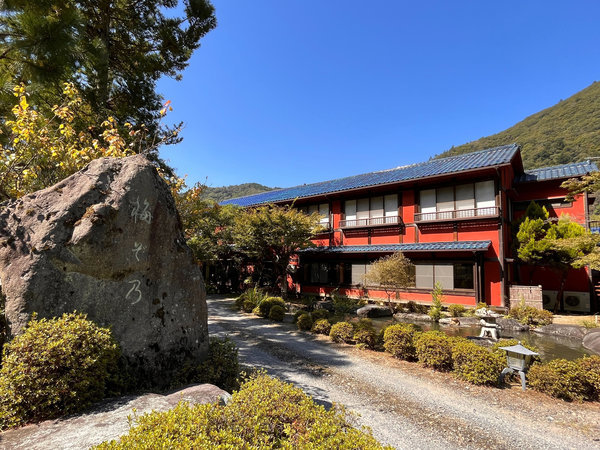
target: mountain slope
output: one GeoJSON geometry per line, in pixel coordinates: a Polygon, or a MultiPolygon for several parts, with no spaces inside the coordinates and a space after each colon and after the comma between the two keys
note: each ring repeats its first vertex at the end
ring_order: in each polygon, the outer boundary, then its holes
{"type": "Polygon", "coordinates": [[[272,188],[256,183],[245,183],[243,184],[226,186],[222,187],[206,187],[203,191],[201,197],[206,200],[212,200],[218,203],[225,200],[259,193],[273,190],[278,188],[272,188]]]}
{"type": "Polygon", "coordinates": [[[513,126],[499,133],[486,137],[453,148],[435,157],[442,157],[460,154],[511,143],[521,144],[523,161],[526,168],[534,168],[575,162],[584,160],[589,157],[600,157],[600,82],[595,82],[583,90],[549,108],[543,110],[530,116],[513,126]]]}

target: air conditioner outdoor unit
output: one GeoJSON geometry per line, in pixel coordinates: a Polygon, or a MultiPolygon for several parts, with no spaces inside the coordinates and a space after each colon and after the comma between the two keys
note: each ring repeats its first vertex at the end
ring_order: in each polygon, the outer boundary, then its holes
{"type": "Polygon", "coordinates": [[[590,313],[590,296],[589,292],[585,292],[565,291],[563,295],[564,303],[564,309],[567,311],[577,312],[581,312],[590,313]]]}
{"type": "Polygon", "coordinates": [[[543,290],[543,308],[547,310],[552,311],[554,310],[557,298],[558,292],[559,291],[547,290],[543,290]]]}

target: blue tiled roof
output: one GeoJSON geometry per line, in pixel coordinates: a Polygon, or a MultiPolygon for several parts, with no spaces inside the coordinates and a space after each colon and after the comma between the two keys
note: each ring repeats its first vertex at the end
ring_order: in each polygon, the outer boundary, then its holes
{"type": "Polygon", "coordinates": [[[516,179],[517,183],[541,181],[556,179],[563,179],[585,175],[594,171],[598,171],[598,167],[594,162],[587,161],[562,165],[540,168],[526,171],[516,179]]]}
{"type": "Polygon", "coordinates": [[[420,243],[393,244],[379,245],[340,246],[324,247],[318,247],[310,248],[299,251],[299,253],[383,253],[400,251],[405,252],[444,251],[486,251],[492,243],[489,239],[482,241],[463,241],[420,243]]]}
{"type": "Polygon", "coordinates": [[[509,164],[512,159],[519,149],[519,145],[511,144],[472,153],[443,158],[382,171],[374,172],[327,181],[266,192],[224,201],[220,204],[232,204],[244,207],[292,200],[298,198],[303,198],[366,187],[419,179],[440,175],[455,173],[482,168],[509,164]]]}

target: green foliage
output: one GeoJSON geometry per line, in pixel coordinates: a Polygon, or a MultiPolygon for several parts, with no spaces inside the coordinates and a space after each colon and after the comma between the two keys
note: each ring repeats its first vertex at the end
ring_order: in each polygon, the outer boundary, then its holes
{"type": "Polygon", "coordinates": [[[547,325],[553,323],[553,316],[552,312],[545,310],[541,310],[534,307],[522,304],[509,310],[508,317],[515,319],[524,324],[530,325],[541,326],[547,325]]]}
{"type": "Polygon", "coordinates": [[[269,319],[276,321],[283,321],[285,316],[285,308],[279,305],[273,305],[270,310],[269,313],[269,319]]]}
{"type": "Polygon", "coordinates": [[[338,294],[334,291],[331,295],[334,309],[334,313],[337,315],[342,315],[356,312],[357,309],[365,304],[365,302],[363,299],[359,299],[343,296],[338,294]]]}
{"type": "Polygon", "coordinates": [[[194,372],[187,377],[187,382],[202,383],[208,383],[213,384],[229,392],[239,388],[239,381],[240,371],[238,357],[238,350],[234,342],[228,338],[210,338],[209,343],[209,351],[206,360],[201,363],[194,372]]]}
{"type": "MultiPolygon", "coordinates": [[[[499,348],[502,347],[508,347],[518,345],[520,341],[516,339],[500,339],[491,346],[491,351],[497,353],[504,361],[506,358],[506,351],[499,348]]],[[[539,349],[536,347],[526,342],[520,342],[524,347],[534,352],[539,353],[539,349]]]]}
{"type": "Polygon", "coordinates": [[[405,306],[408,312],[412,313],[425,314],[429,311],[426,305],[419,304],[411,300],[411,301],[407,302],[405,306]]]}
{"type": "Polygon", "coordinates": [[[307,215],[290,206],[275,206],[271,205],[243,210],[235,217],[232,233],[233,240],[237,251],[245,255],[255,268],[255,273],[259,282],[265,282],[273,286],[280,285],[284,297],[287,290],[287,269],[290,257],[299,250],[313,246],[311,238],[319,228],[320,216],[316,213],[311,215],[307,215]],[[264,263],[270,260],[273,264],[272,276],[264,270],[264,263]],[[269,279],[260,280],[265,277],[269,279]]]}
{"type": "Polygon", "coordinates": [[[313,322],[310,314],[308,313],[304,313],[299,316],[297,320],[296,324],[299,330],[309,330],[312,328],[313,322]]]}
{"type": "MultiPolygon", "coordinates": [[[[600,323],[599,325],[595,320],[582,320],[580,325],[587,329],[591,329],[600,327],[600,323]]],[[[1,336],[0,338],[1,340],[1,336]]]]}
{"type": "MultiPolygon", "coordinates": [[[[36,102],[42,105],[58,104],[56,97],[63,82],[73,82],[82,93],[89,108],[89,114],[79,117],[81,131],[98,122],[93,115],[113,116],[122,123],[129,122],[139,125],[145,124],[148,130],[148,141],[151,146],[162,113],[163,99],[156,91],[156,83],[163,76],[179,79],[194,51],[200,44],[200,39],[217,25],[213,6],[206,0],[187,2],[155,0],[134,3],[128,2],[95,2],[75,0],[41,1],[16,0],[2,3],[0,19],[0,41],[3,57],[0,61],[0,81],[3,92],[10,91],[11,84],[22,82],[30,86],[36,102]]],[[[4,113],[9,110],[0,96],[0,108],[4,113]]]]}
{"type": "Polygon", "coordinates": [[[342,343],[351,343],[353,339],[354,333],[354,328],[351,323],[345,322],[339,322],[332,325],[329,335],[331,339],[335,342],[342,343]]]}
{"type": "Polygon", "coordinates": [[[257,306],[257,314],[261,317],[268,317],[270,311],[273,306],[277,305],[281,307],[285,310],[285,301],[280,297],[266,297],[259,302],[257,306]]]}
{"type": "Polygon", "coordinates": [[[417,333],[417,328],[411,324],[395,324],[386,328],[384,332],[384,350],[398,358],[406,360],[414,360],[416,357],[416,349],[414,343],[415,334],[417,333]]]}
{"type": "Polygon", "coordinates": [[[432,304],[429,309],[428,314],[434,322],[438,322],[442,315],[442,310],[443,292],[442,285],[438,282],[436,282],[433,291],[431,292],[432,298],[432,304]]]}
{"type": "Polygon", "coordinates": [[[312,311],[311,316],[314,322],[315,321],[321,319],[328,319],[329,317],[329,311],[325,309],[318,309],[312,311]]]}
{"type": "Polygon", "coordinates": [[[577,362],[581,370],[585,375],[585,382],[588,388],[587,391],[587,399],[598,401],[600,400],[600,356],[594,354],[594,356],[579,358],[577,362]]]}
{"type": "Polygon", "coordinates": [[[324,318],[323,319],[319,319],[314,322],[311,331],[318,334],[329,335],[331,330],[331,324],[328,319],[324,318]]]}
{"type": "Polygon", "coordinates": [[[16,426],[28,422],[35,422],[79,411],[108,395],[115,395],[121,389],[122,381],[119,376],[119,367],[120,349],[108,329],[99,327],[87,319],[85,315],[73,313],[52,320],[32,318],[24,332],[5,345],[3,363],[0,373],[0,429],[16,426]]]}
{"type": "Polygon", "coordinates": [[[569,401],[575,400],[580,401],[590,398],[590,388],[586,381],[586,373],[578,362],[561,359],[555,359],[546,364],[534,364],[528,371],[528,377],[529,386],[533,389],[551,396],[569,401]]]}
{"type": "Polygon", "coordinates": [[[438,156],[441,157],[461,154],[514,142],[521,144],[523,161],[526,168],[543,167],[585,160],[591,156],[600,156],[600,129],[596,118],[600,116],[600,83],[595,82],[585,89],[551,107],[530,116],[513,126],[499,133],[462,145],[455,147],[438,156]]]}
{"type": "Polygon", "coordinates": [[[454,370],[458,377],[476,385],[497,385],[499,375],[504,367],[505,361],[499,355],[488,350],[476,344],[468,342],[458,342],[454,344],[452,354],[454,370]]]}
{"type": "Polygon", "coordinates": [[[414,285],[414,267],[410,260],[404,256],[403,252],[397,252],[387,256],[383,257],[371,264],[368,271],[365,276],[365,284],[371,286],[375,286],[384,290],[388,296],[389,301],[392,293],[393,292],[405,289],[414,285]]]}
{"type": "Polygon", "coordinates": [[[225,407],[214,404],[192,406],[182,402],[175,409],[165,412],[155,412],[141,416],[127,434],[118,440],[101,444],[97,449],[166,448],[189,449],[210,448],[255,449],[285,448],[344,449],[349,448],[370,450],[383,448],[372,436],[369,430],[352,428],[343,408],[335,407],[328,411],[299,389],[290,384],[259,374],[243,384],[239,391],[233,394],[229,403],[225,407]]]}
{"type": "Polygon", "coordinates": [[[293,322],[296,323],[297,323],[299,317],[304,314],[310,314],[308,311],[300,309],[295,312],[293,316],[293,322]]]}
{"type": "Polygon", "coordinates": [[[256,183],[244,183],[244,184],[224,186],[225,187],[207,187],[202,191],[201,198],[204,200],[208,200],[217,203],[219,203],[225,200],[247,196],[278,189],[269,187],[256,183]]]}
{"type": "Polygon", "coordinates": [[[465,314],[466,310],[465,306],[464,305],[456,304],[451,304],[447,307],[449,312],[452,317],[461,317],[465,314]]]}
{"type": "Polygon", "coordinates": [[[245,312],[250,313],[267,297],[264,291],[257,287],[253,287],[246,290],[236,299],[235,303],[237,307],[245,312]]]}
{"type": "Polygon", "coordinates": [[[357,347],[365,349],[375,350],[378,346],[378,336],[374,328],[357,328],[354,333],[353,339],[357,347]]]}
{"type": "Polygon", "coordinates": [[[420,334],[416,340],[415,346],[416,350],[416,354],[419,362],[426,367],[430,367],[436,370],[444,371],[448,371],[452,369],[453,362],[452,357],[452,344],[449,338],[443,333],[436,331],[429,331],[420,334]]]}

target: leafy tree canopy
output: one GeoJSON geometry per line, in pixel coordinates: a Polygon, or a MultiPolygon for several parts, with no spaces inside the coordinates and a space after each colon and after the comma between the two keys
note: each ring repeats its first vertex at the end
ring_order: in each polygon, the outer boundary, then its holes
{"type": "Polygon", "coordinates": [[[376,285],[384,289],[387,295],[389,300],[392,292],[405,289],[414,285],[414,267],[410,260],[401,252],[397,252],[387,256],[383,257],[371,264],[368,271],[365,275],[365,280],[366,284],[376,285]]]}
{"type": "Polygon", "coordinates": [[[101,122],[96,118],[113,116],[119,124],[147,125],[149,139],[153,140],[159,128],[162,102],[161,96],[155,91],[157,80],[163,75],[179,78],[202,37],[216,26],[214,8],[208,0],[184,0],[180,15],[174,12],[181,4],[177,0],[6,0],[0,3],[0,110],[10,111],[10,96],[14,87],[22,82],[28,84],[34,101],[40,107],[52,108],[64,82],[71,82],[82,94],[84,101],[90,105],[89,117],[79,116],[84,128],[101,122]]]}

